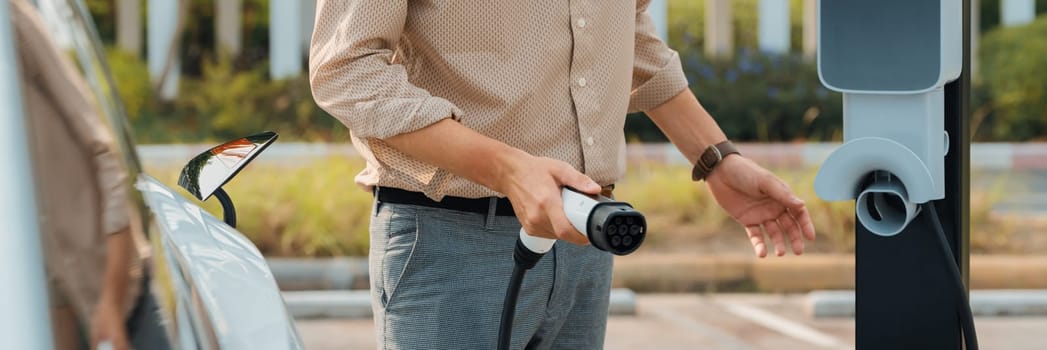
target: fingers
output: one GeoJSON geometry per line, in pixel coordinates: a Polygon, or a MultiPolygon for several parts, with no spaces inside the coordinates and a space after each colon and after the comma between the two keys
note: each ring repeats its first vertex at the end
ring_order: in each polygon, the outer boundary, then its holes
{"type": "Polygon", "coordinates": [[[513,178],[505,192],[510,201],[525,232],[530,235],[544,238],[565,240],[572,243],[583,245],[588,244],[588,239],[574,228],[564,213],[561,192],[563,186],[568,186],[583,193],[598,194],[601,190],[600,186],[587,176],[575,170],[566,162],[545,158],[534,158],[532,162],[520,168],[525,170],[513,178]]]}
{"type": "Polygon", "coordinates": [[[786,251],[784,239],[785,234],[783,232],[781,228],[776,221],[772,220],[763,224],[764,229],[773,242],[775,255],[780,257],[784,255],[786,251]]]}
{"type": "Polygon", "coordinates": [[[562,208],[562,203],[557,202],[559,205],[551,206],[547,212],[553,231],[557,238],[572,243],[580,245],[588,245],[589,243],[588,238],[577,230],[570,222],[567,218],[562,208]]]}
{"type": "Polygon", "coordinates": [[[558,196],[554,197],[550,195],[546,199],[538,201],[536,206],[520,208],[528,211],[525,213],[518,212],[518,217],[526,233],[533,236],[553,239],[564,240],[575,244],[584,245],[588,244],[588,239],[576,230],[567,218],[563,210],[562,202],[558,196]]]}
{"type": "Polygon", "coordinates": [[[753,247],[755,254],[760,258],[764,258],[767,254],[767,250],[762,230],[759,225],[755,225],[751,226],[746,226],[745,229],[748,236],[753,247]]]}
{"type": "Polygon", "coordinates": [[[802,236],[801,229],[796,222],[788,212],[784,212],[778,219],[778,223],[782,229],[787,234],[791,244],[792,250],[795,255],[801,255],[804,250],[804,242],[802,236]]]}
{"type": "Polygon", "coordinates": [[[809,240],[813,241],[816,236],[814,225],[807,208],[804,206],[795,210],[788,210],[789,215],[795,220],[802,233],[803,237],[809,240]]]}
{"type": "Polygon", "coordinates": [[[804,201],[797,197],[787,185],[779,179],[773,175],[768,173],[767,175],[762,177],[759,183],[760,190],[762,192],[789,209],[801,209],[804,205],[804,201]]]}
{"type": "Polygon", "coordinates": [[[566,163],[562,163],[557,167],[555,167],[552,173],[553,176],[560,184],[591,195],[598,195],[602,189],[598,184],[586,175],[576,170],[566,163]]]}

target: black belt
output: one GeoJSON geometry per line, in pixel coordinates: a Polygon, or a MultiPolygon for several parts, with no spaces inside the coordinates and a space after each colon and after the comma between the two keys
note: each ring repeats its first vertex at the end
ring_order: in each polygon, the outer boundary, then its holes
{"type": "Polygon", "coordinates": [[[427,197],[422,193],[387,187],[382,187],[377,190],[377,201],[384,203],[414,205],[459,211],[483,214],[488,214],[490,203],[492,198],[496,199],[496,206],[495,215],[500,216],[516,216],[512,206],[507,198],[486,197],[484,198],[467,198],[448,196],[443,197],[441,201],[435,201],[427,197]]]}
{"type": "MultiPolygon", "coordinates": [[[[429,198],[422,193],[388,187],[376,188],[378,202],[387,203],[413,205],[444,209],[483,214],[488,214],[491,199],[496,199],[495,216],[515,216],[514,210],[508,198],[491,197],[477,198],[466,198],[450,196],[443,197],[441,201],[435,201],[429,198]]],[[[601,195],[613,199],[614,184],[603,186],[601,195]]]]}

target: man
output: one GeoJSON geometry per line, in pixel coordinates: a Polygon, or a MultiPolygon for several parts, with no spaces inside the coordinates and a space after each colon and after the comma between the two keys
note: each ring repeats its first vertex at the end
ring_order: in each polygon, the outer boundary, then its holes
{"type": "Polygon", "coordinates": [[[166,336],[159,322],[155,301],[145,287],[142,262],[147,248],[138,249],[132,236],[132,214],[127,191],[127,176],[106,125],[101,119],[80,74],[53,42],[35,8],[25,0],[9,0],[20,63],[20,79],[31,136],[34,163],[41,218],[41,228],[49,285],[51,316],[56,349],[96,348],[106,343],[116,350],[135,348],[166,349],[166,336]]]}
{"type": "Polygon", "coordinates": [[[624,119],[627,111],[645,111],[695,166],[694,178],[703,180],[722,207],[745,227],[757,256],[766,256],[765,229],[778,255],[784,255],[787,238],[795,254],[801,254],[805,239],[814,239],[814,229],[804,205],[777,177],[736,153],[720,129],[688,89],[677,54],[656,37],[650,17],[645,12],[648,1],[567,1],[319,0],[310,55],[310,78],[316,103],[350,128],[353,143],[369,164],[355,181],[377,193],[371,228],[370,269],[379,347],[394,349],[494,348],[502,298],[512,265],[511,253],[520,225],[532,235],[562,240],[524,280],[511,347],[535,349],[602,349],[611,276],[611,255],[593,248],[569,223],[563,212],[559,189],[568,186],[589,194],[608,193],[624,171],[624,119]]]}

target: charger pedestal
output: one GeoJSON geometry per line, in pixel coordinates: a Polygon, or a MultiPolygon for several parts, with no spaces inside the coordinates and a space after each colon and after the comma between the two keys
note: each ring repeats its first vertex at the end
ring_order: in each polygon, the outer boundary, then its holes
{"type": "MultiPolygon", "coordinates": [[[[934,228],[926,216],[934,214],[923,210],[899,235],[884,237],[872,233],[856,223],[856,349],[960,349],[962,345],[958,305],[950,275],[941,262],[940,247],[934,228]]],[[[969,123],[970,55],[970,0],[963,0],[963,70],[959,78],[945,86],[945,109],[944,128],[948,134],[949,148],[944,160],[945,198],[934,202],[966,284],[969,286],[969,173],[970,127],[969,123]]]]}

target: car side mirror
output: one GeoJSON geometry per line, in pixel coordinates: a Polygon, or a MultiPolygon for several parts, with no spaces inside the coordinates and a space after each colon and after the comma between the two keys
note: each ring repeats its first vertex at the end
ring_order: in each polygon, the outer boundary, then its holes
{"type": "Polygon", "coordinates": [[[205,201],[213,195],[218,199],[223,208],[223,220],[232,227],[236,227],[236,213],[231,199],[222,187],[233,178],[251,161],[278,138],[278,133],[268,131],[227,142],[212,148],[191,159],[182,170],[179,179],[178,184],[199,200],[205,201]]]}

